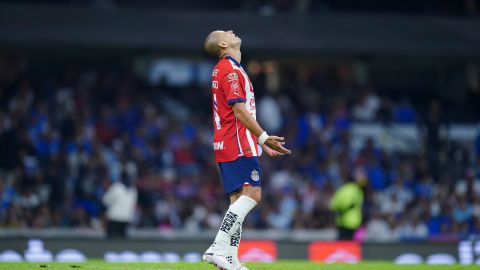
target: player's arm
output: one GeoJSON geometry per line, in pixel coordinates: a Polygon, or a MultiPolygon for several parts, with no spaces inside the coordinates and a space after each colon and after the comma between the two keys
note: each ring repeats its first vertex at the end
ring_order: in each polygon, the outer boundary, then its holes
{"type": "Polygon", "coordinates": [[[270,136],[262,129],[258,123],[253,117],[246,109],[246,104],[243,102],[237,102],[232,105],[232,109],[237,119],[254,135],[259,139],[259,143],[269,156],[274,156],[288,154],[292,152],[283,146],[285,143],[283,137],[274,136],[270,136]]]}

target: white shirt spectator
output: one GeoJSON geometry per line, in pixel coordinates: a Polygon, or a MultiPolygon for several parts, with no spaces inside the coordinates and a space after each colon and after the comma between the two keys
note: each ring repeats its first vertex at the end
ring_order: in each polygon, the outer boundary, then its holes
{"type": "Polygon", "coordinates": [[[366,121],[370,121],[374,120],[375,117],[377,112],[380,107],[380,99],[375,93],[371,92],[361,101],[353,107],[353,114],[355,119],[366,121]]]}
{"type": "Polygon", "coordinates": [[[427,238],[428,236],[428,228],[426,224],[422,222],[420,222],[412,224],[412,237],[419,239],[427,238]]]}
{"type": "Polygon", "coordinates": [[[258,110],[258,115],[261,122],[264,126],[266,130],[273,133],[279,131],[282,126],[282,115],[280,107],[277,101],[272,97],[268,95],[264,97],[259,101],[258,110]]]}
{"type": "Polygon", "coordinates": [[[281,170],[273,173],[271,177],[270,186],[272,189],[278,191],[286,187],[288,187],[292,185],[292,181],[294,180],[294,177],[289,171],[285,170],[281,170]]]}
{"type": "Polygon", "coordinates": [[[386,220],[381,218],[373,218],[367,225],[366,231],[367,233],[367,239],[373,241],[382,241],[380,242],[394,241],[398,240],[398,235],[397,231],[392,229],[386,220]]]}
{"type": "MultiPolygon", "coordinates": [[[[455,194],[461,196],[466,195],[468,187],[468,183],[466,179],[462,179],[458,181],[457,181],[455,185],[455,194]]],[[[476,196],[480,196],[480,179],[474,179],[473,182],[473,191],[476,196]]]]}
{"type": "Polygon", "coordinates": [[[402,183],[397,182],[392,185],[386,189],[385,193],[389,196],[393,196],[394,193],[399,202],[405,205],[412,201],[414,197],[414,196],[413,192],[402,184],[402,183]]]}
{"type": "Polygon", "coordinates": [[[407,239],[424,239],[428,237],[428,228],[426,224],[422,222],[418,221],[414,221],[412,222],[407,222],[405,223],[400,226],[399,231],[400,237],[407,239]]]}
{"type": "Polygon", "coordinates": [[[377,202],[380,207],[380,212],[383,214],[397,214],[402,213],[405,209],[405,202],[399,201],[397,195],[395,194],[383,193],[379,193],[376,197],[377,202]]]}
{"type": "Polygon", "coordinates": [[[117,183],[112,184],[104,195],[102,199],[107,208],[107,218],[110,220],[120,222],[132,222],[134,218],[135,210],[137,199],[137,192],[136,188],[132,186],[128,188],[120,182],[115,182],[117,183]]]}

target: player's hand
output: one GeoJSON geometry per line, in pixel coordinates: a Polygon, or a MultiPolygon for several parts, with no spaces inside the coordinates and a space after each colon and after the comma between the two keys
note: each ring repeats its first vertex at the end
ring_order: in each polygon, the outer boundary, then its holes
{"type": "MultiPolygon", "coordinates": [[[[277,152],[283,155],[287,154],[291,154],[291,151],[287,149],[283,146],[285,144],[284,139],[284,137],[273,136],[269,136],[265,142],[264,144],[272,150],[277,152]]],[[[268,152],[266,153],[270,156],[268,153],[268,152]]]]}
{"type": "Polygon", "coordinates": [[[264,153],[265,153],[270,157],[272,157],[283,156],[284,154],[272,149],[265,144],[264,144],[260,147],[262,147],[264,153]]]}

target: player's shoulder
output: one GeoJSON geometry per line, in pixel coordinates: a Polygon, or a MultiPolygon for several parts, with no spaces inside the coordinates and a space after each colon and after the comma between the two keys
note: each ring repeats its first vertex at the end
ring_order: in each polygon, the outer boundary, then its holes
{"type": "Polygon", "coordinates": [[[216,69],[223,73],[231,72],[234,70],[233,65],[233,64],[230,59],[226,58],[223,58],[219,60],[216,66],[216,69]]]}

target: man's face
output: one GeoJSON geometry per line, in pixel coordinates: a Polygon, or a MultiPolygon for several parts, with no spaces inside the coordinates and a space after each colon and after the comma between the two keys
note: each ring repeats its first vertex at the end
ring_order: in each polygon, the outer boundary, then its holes
{"type": "Polygon", "coordinates": [[[234,34],[232,30],[228,30],[230,31],[221,31],[222,36],[221,37],[221,41],[224,41],[230,47],[234,47],[241,44],[242,40],[237,36],[234,34]]]}

